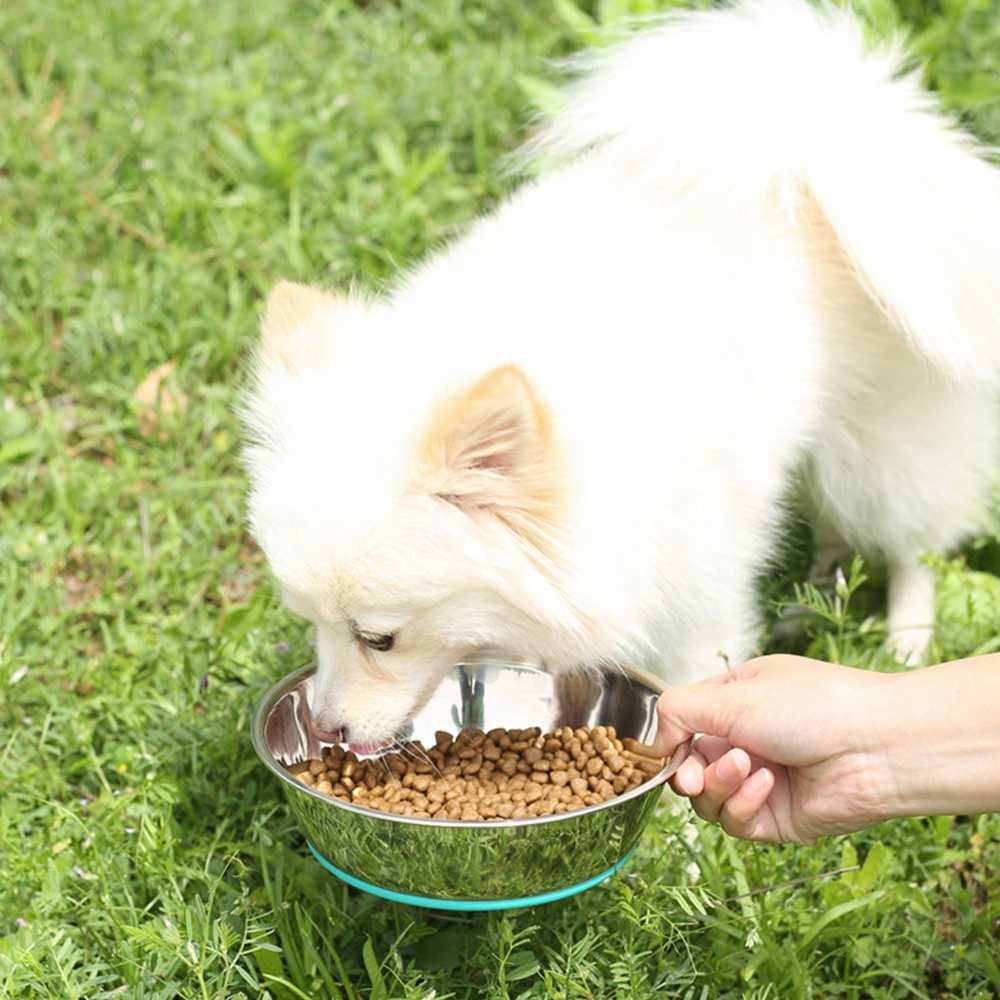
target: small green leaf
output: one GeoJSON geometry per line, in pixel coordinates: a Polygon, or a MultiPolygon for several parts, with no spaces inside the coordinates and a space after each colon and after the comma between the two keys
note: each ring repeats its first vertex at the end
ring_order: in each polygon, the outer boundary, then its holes
{"type": "Polygon", "coordinates": [[[0,464],[13,464],[35,453],[43,451],[43,441],[38,435],[27,435],[8,440],[0,446],[0,464]]]}
{"type": "Polygon", "coordinates": [[[420,164],[410,173],[409,186],[414,191],[426,182],[429,178],[438,173],[447,165],[450,157],[450,149],[443,145],[430,151],[420,164]]]}
{"type": "Polygon", "coordinates": [[[528,948],[513,952],[509,957],[510,967],[506,974],[508,981],[519,981],[538,974],[540,966],[534,954],[528,948]]]}
{"type": "Polygon", "coordinates": [[[553,0],[553,6],[558,17],[575,33],[589,44],[593,43],[596,39],[598,27],[596,23],[586,12],[581,9],[571,0],[553,0]]]}
{"type": "Polygon", "coordinates": [[[432,935],[420,941],[414,948],[414,956],[420,968],[425,971],[445,971],[460,966],[469,953],[472,942],[465,927],[448,929],[432,935]]]}
{"type": "Polygon", "coordinates": [[[264,944],[255,949],[252,954],[261,974],[273,982],[272,988],[276,994],[283,999],[291,995],[283,986],[280,981],[285,978],[285,971],[281,956],[280,949],[271,944],[264,944]]]}
{"type": "Polygon", "coordinates": [[[865,969],[873,961],[874,955],[874,948],[875,942],[873,936],[868,935],[857,938],[853,942],[851,948],[851,957],[855,964],[865,969]]]}
{"type": "Polygon", "coordinates": [[[851,912],[874,904],[885,896],[885,890],[878,890],[867,895],[846,902],[832,908],[824,914],[811,926],[802,939],[802,947],[808,946],[818,935],[821,931],[831,923],[851,912]]]}
{"type": "Polygon", "coordinates": [[[386,985],[382,976],[380,966],[376,959],[371,939],[367,937],[362,952],[363,961],[372,985],[370,1000],[387,1000],[388,996],[386,985]]]}
{"type": "Polygon", "coordinates": [[[894,37],[899,29],[899,15],[892,0],[852,0],[850,7],[862,16],[867,29],[865,33],[872,43],[877,43],[881,40],[894,37]]]}
{"type": "Polygon", "coordinates": [[[282,987],[280,990],[275,990],[276,995],[288,997],[292,1000],[311,1000],[310,996],[304,993],[290,981],[286,979],[265,974],[265,979],[269,985],[282,987]]]}
{"type": "Polygon", "coordinates": [[[980,951],[980,958],[985,972],[992,985],[1000,992],[1000,967],[991,955],[989,951],[984,949],[980,951]]]}
{"type": "Polygon", "coordinates": [[[378,158],[383,167],[394,177],[401,177],[406,171],[406,165],[404,157],[398,145],[386,134],[380,133],[373,138],[373,147],[378,158]]]}
{"type": "Polygon", "coordinates": [[[536,108],[544,114],[549,115],[554,114],[560,110],[565,99],[563,91],[556,85],[542,78],[525,74],[520,74],[515,77],[519,86],[536,108]]]}
{"type": "Polygon", "coordinates": [[[252,625],[251,614],[253,610],[252,605],[243,605],[230,609],[223,617],[220,624],[220,630],[227,638],[238,639],[244,637],[252,625]]]}
{"type": "MultiPolygon", "coordinates": [[[[840,864],[840,868],[852,868],[858,864],[858,858],[856,849],[851,841],[847,840],[843,842],[840,864]]],[[[845,873],[844,879],[848,881],[853,881],[854,872],[845,873]]]]}
{"type": "Polygon", "coordinates": [[[857,875],[855,886],[861,892],[868,892],[887,871],[891,862],[891,853],[882,842],[876,842],[869,851],[861,870],[857,875]]]}
{"type": "Polygon", "coordinates": [[[214,136],[216,144],[223,152],[227,154],[230,160],[248,172],[253,172],[259,169],[260,162],[248,146],[241,138],[228,128],[221,126],[214,128],[214,136]]]}

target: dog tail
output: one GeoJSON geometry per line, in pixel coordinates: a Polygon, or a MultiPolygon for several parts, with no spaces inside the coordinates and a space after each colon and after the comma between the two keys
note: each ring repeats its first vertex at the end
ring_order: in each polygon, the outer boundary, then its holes
{"type": "Polygon", "coordinates": [[[655,27],[615,47],[575,60],[583,75],[569,89],[565,105],[526,148],[528,157],[557,162],[598,146],[623,159],[629,171],[652,171],[673,189],[713,182],[719,188],[752,186],[763,197],[777,196],[794,217],[801,218],[803,207],[819,208],[860,284],[914,348],[941,370],[963,380],[994,379],[1000,372],[1000,173],[987,162],[985,152],[944,114],[907,63],[900,39],[869,46],[855,17],[833,6],[815,7],[802,0],[745,0],[727,8],[671,15],[655,27]]]}

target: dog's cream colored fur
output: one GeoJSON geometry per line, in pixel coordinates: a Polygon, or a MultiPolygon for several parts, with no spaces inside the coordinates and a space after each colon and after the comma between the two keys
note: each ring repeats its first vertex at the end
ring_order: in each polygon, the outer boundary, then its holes
{"type": "Polygon", "coordinates": [[[852,17],[795,0],[753,0],[725,10],[679,15],[606,53],[590,57],[563,110],[530,145],[543,174],[404,279],[387,299],[372,302],[281,284],[268,301],[255,387],[248,403],[253,526],[292,609],[317,622],[320,670],[315,709],[320,724],[361,743],[391,735],[451,663],[480,648],[499,648],[543,659],[553,669],[622,658],[651,665],[673,681],[718,671],[720,650],[736,660],[753,651],[758,624],[752,579],[773,553],[785,494],[798,474],[809,485],[822,535],[886,557],[890,569],[889,617],[892,640],[904,657],[923,653],[933,619],[933,585],[918,556],[953,545],[977,523],[997,447],[993,392],[1000,355],[1000,189],[996,173],[902,68],[899,47],[869,49],[852,17]],[[373,652],[354,637],[354,631],[396,636],[390,652],[373,652]]]}

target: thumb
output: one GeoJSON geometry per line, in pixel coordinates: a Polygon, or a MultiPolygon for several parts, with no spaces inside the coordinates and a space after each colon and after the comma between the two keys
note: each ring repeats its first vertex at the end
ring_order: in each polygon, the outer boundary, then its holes
{"type": "Polygon", "coordinates": [[[746,683],[721,683],[716,678],[712,681],[669,688],[661,695],[657,703],[658,729],[652,745],[658,756],[669,757],[678,746],[696,734],[704,734],[726,738],[746,703],[746,683]]]}

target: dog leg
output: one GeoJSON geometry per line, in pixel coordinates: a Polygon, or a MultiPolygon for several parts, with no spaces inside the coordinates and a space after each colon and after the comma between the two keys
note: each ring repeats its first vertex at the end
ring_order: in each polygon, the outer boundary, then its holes
{"type": "Polygon", "coordinates": [[[730,667],[735,667],[759,653],[759,624],[754,614],[747,613],[744,626],[740,627],[743,622],[734,608],[733,614],[722,622],[718,619],[705,623],[703,628],[692,630],[687,641],[679,643],[674,649],[675,655],[666,662],[664,674],[670,684],[690,683],[723,673],[730,667]]]}
{"type": "Polygon", "coordinates": [[[956,387],[886,340],[884,354],[870,353],[865,356],[867,389],[838,399],[811,458],[814,488],[828,510],[836,511],[838,528],[861,552],[884,555],[888,570],[888,614],[889,646],[902,663],[913,665],[924,660],[933,635],[935,612],[934,576],[919,560],[924,553],[947,552],[981,524],[988,500],[998,447],[996,405],[991,391],[956,387]]]}
{"type": "Polygon", "coordinates": [[[910,559],[893,559],[889,565],[888,598],[888,645],[890,650],[899,661],[908,666],[916,666],[925,662],[928,647],[932,637],[935,617],[935,582],[933,572],[914,557],[910,559]]]}

